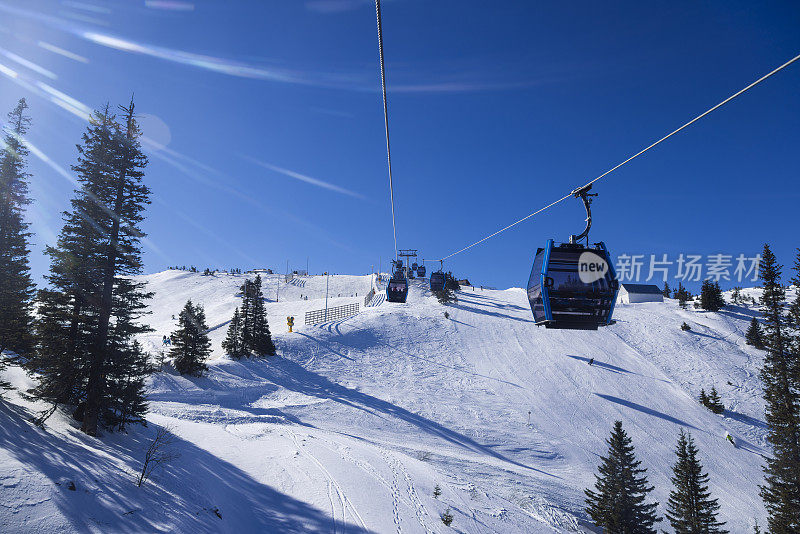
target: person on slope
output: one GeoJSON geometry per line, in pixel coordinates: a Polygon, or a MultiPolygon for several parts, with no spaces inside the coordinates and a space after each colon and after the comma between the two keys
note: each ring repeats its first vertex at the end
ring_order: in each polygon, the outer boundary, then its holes
{"type": "Polygon", "coordinates": [[[725,439],[731,443],[735,448],[736,446],[736,444],[734,439],[730,433],[726,431],[725,435],[725,439]]]}

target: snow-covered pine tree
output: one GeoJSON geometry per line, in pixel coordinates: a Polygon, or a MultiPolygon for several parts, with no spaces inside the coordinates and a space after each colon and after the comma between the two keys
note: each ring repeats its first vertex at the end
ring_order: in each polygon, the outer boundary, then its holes
{"type": "Polygon", "coordinates": [[[720,507],[717,499],[712,499],[708,487],[708,474],[703,472],[702,466],[697,456],[698,451],[691,436],[681,429],[676,450],[677,460],[673,468],[674,475],[670,478],[675,488],[670,492],[667,507],[666,517],[677,534],[723,534],[728,532],[721,528],[725,523],[717,521],[717,513],[720,507]]]}
{"type": "Polygon", "coordinates": [[[768,531],[775,534],[786,534],[800,532],[800,394],[797,376],[793,368],[796,355],[791,353],[793,349],[785,315],[785,291],[781,283],[781,267],[769,246],[765,243],[760,268],[760,276],[763,290],[761,301],[764,319],[763,324],[763,334],[766,353],[761,374],[766,404],[765,415],[768,428],[767,438],[773,449],[773,455],[766,457],[765,474],[765,484],[761,488],[761,495],[768,513],[768,531]]]}
{"type": "Polygon", "coordinates": [[[587,512],[596,526],[603,528],[608,534],[648,534],[657,532],[652,525],[661,520],[656,515],[657,503],[646,503],[647,496],[654,488],[649,486],[645,474],[647,470],[640,467],[641,462],[636,460],[631,440],[623,429],[621,421],[616,421],[610,437],[606,441],[609,446],[607,457],[601,457],[602,462],[598,469],[599,473],[596,477],[595,490],[585,489],[587,512]]]}
{"type": "Polygon", "coordinates": [[[746,343],[756,348],[760,349],[764,349],[762,332],[759,321],[754,317],[753,317],[750,324],[745,336],[746,343]]]}
{"type": "Polygon", "coordinates": [[[29,224],[24,221],[23,209],[31,201],[28,197],[28,179],[30,175],[26,170],[28,151],[23,139],[30,125],[30,119],[26,113],[27,103],[23,97],[8,115],[7,122],[4,126],[5,134],[0,152],[0,355],[6,349],[19,354],[29,354],[33,344],[32,323],[32,301],[34,289],[30,274],[28,240],[30,235],[29,224]]]}
{"type": "Polygon", "coordinates": [[[185,305],[179,316],[178,329],[170,335],[174,346],[170,351],[170,356],[174,358],[174,366],[179,373],[200,376],[207,368],[205,362],[211,354],[211,343],[207,333],[208,329],[203,308],[199,305],[194,306],[190,299],[185,305]]]}
{"type": "Polygon", "coordinates": [[[238,307],[237,307],[230,323],[225,340],[223,340],[222,345],[223,350],[230,356],[235,359],[239,359],[245,355],[242,348],[242,331],[241,318],[238,307]]]}
{"type": "Polygon", "coordinates": [[[252,313],[253,319],[252,346],[249,348],[256,357],[273,356],[276,354],[276,348],[272,339],[266,315],[262,290],[262,281],[260,275],[257,275],[253,283],[253,288],[252,313]]]}
{"type": "Polygon", "coordinates": [[[132,101],[128,107],[122,107],[121,125],[107,106],[94,113],[78,147],[78,163],[72,167],[80,184],[71,203],[71,211],[64,213],[64,223],[57,244],[46,251],[51,259],[48,288],[39,292],[36,328],[38,344],[36,354],[30,361],[30,367],[38,373],[39,382],[33,394],[54,403],[79,405],[74,417],[82,421],[82,431],[96,436],[99,423],[118,424],[122,413],[126,422],[141,419],[145,407],[140,380],[150,369],[140,346],[134,342],[134,336],[150,330],[137,322],[145,312],[144,301],[151,295],[144,292],[143,284],[132,280],[129,276],[142,272],[141,241],[145,234],[138,228],[151,193],[142,181],[147,160],[140,147],[139,132],[132,101]]]}

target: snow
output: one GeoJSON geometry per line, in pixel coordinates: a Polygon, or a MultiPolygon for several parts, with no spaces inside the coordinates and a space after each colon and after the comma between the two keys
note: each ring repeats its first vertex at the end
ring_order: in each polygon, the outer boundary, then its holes
{"type": "MultiPolygon", "coordinates": [[[[234,309],[239,305],[238,288],[247,276],[168,271],[142,277],[154,293],[148,321],[155,330],[141,339],[157,359],[161,337],[176,328],[173,320],[188,298],[205,307],[215,353],[204,378],[178,376],[169,363],[149,380],[149,425],[93,438],[81,434],[66,413],[57,412],[41,430],[30,423],[30,416],[45,407],[19,396],[32,382],[16,365],[2,373],[17,389],[5,393],[0,408],[0,531],[29,532],[450,532],[591,532],[583,507],[583,489],[590,486],[614,420],[622,420],[653,485],[663,516],[678,433],[683,427],[693,434],[724,519],[732,532],[750,531],[755,518],[765,525],[765,514],[758,492],[764,455],[768,452],[759,378],[762,353],[743,343],[753,309],[732,306],[718,313],[679,309],[675,300],[617,306],[615,325],[592,332],[548,330],[534,326],[523,289],[460,291],[457,305],[442,307],[419,280],[412,281],[407,304],[382,303],[346,320],[304,327],[303,312],[324,307],[326,276],[300,277],[286,285],[282,275],[263,275],[269,320],[280,355],[267,360],[231,361],[219,347],[234,309]],[[134,485],[144,453],[158,426],[173,430],[177,457],[140,489],[134,485]],[[700,389],[715,386],[729,410],[717,416],[695,401],[700,389]],[[447,528],[438,516],[450,507],[454,522],[447,528]],[[295,316],[295,333],[287,333],[287,315],[295,316]],[[724,439],[727,431],[736,439],[736,448],[724,439]],[[443,494],[432,496],[437,483],[443,494]],[[679,329],[685,320],[692,331],[679,329]],[[65,488],[73,480],[77,491],[65,488]]],[[[373,277],[334,275],[329,277],[330,306],[363,301],[373,277]]]]}

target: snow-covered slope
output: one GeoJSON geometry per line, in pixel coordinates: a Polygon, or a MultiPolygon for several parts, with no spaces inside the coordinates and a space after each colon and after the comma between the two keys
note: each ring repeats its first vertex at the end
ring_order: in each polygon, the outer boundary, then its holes
{"type": "MultiPolygon", "coordinates": [[[[155,295],[149,322],[156,330],[142,339],[155,355],[187,298],[205,306],[215,351],[208,376],[197,379],[178,376],[169,367],[151,378],[149,427],[95,439],[79,434],[62,414],[56,414],[42,431],[25,419],[36,407],[11,391],[0,405],[0,529],[17,531],[346,532],[533,532],[590,531],[583,508],[583,488],[589,487],[613,421],[622,420],[655,487],[654,499],[666,503],[677,435],[682,427],[692,432],[731,532],[748,532],[755,517],[764,525],[764,510],[757,492],[766,445],[758,375],[762,354],[744,344],[743,334],[754,311],[738,307],[715,313],[679,309],[674,301],[618,306],[616,325],[593,332],[547,330],[533,325],[524,290],[462,290],[457,305],[442,307],[419,280],[412,282],[408,303],[365,308],[353,318],[317,326],[302,326],[303,311],[324,307],[326,277],[306,277],[286,285],[278,275],[265,279],[268,314],[280,356],[267,360],[232,362],[219,349],[244,276],[215,276],[169,271],[145,277],[155,295]],[[178,436],[173,448],[182,455],[140,489],[132,483],[151,435],[164,425],[178,436]],[[712,414],[694,400],[701,387],[716,386],[729,410],[722,416],[712,414]],[[455,517],[451,528],[444,525],[438,515],[449,507],[455,517]],[[287,333],[285,316],[296,316],[295,333],[287,333]],[[727,430],[737,438],[736,449],[723,439],[727,430]],[[65,490],[66,480],[74,480],[78,491],[65,490]],[[684,320],[693,328],[687,332],[678,328],[684,320]]],[[[362,301],[372,277],[330,276],[331,305],[362,301]]],[[[24,389],[28,377],[11,367],[6,378],[24,389]]]]}

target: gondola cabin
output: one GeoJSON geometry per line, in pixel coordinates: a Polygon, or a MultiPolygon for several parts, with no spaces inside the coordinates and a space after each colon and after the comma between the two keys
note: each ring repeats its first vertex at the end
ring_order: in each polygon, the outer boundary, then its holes
{"type": "Polygon", "coordinates": [[[431,273],[430,278],[430,290],[433,292],[442,291],[445,286],[445,275],[443,271],[439,271],[431,273]]]}
{"type": "Polygon", "coordinates": [[[619,286],[610,256],[604,244],[599,242],[595,247],[573,243],[555,245],[553,240],[548,240],[546,246],[537,250],[527,288],[529,302],[536,324],[551,328],[593,330],[611,323],[619,286]]]}
{"type": "Polygon", "coordinates": [[[387,300],[390,302],[394,302],[405,303],[407,298],[408,290],[408,282],[401,272],[397,272],[389,281],[386,288],[387,295],[387,300]]]}
{"type": "Polygon", "coordinates": [[[420,265],[417,269],[417,273],[418,277],[423,278],[426,276],[426,268],[424,265],[420,265]]]}

